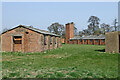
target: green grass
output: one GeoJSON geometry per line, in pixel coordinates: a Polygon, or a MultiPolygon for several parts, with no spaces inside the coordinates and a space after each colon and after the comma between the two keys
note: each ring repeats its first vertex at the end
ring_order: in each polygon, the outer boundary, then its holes
{"type": "Polygon", "coordinates": [[[116,53],[106,53],[104,52],[105,46],[91,45],[72,45],[68,44],[67,46],[66,44],[59,48],[54,50],[48,51],[41,53],[14,53],[6,52],[2,53],[2,77],[5,78],[114,78],[118,77],[118,54],[116,53]]]}

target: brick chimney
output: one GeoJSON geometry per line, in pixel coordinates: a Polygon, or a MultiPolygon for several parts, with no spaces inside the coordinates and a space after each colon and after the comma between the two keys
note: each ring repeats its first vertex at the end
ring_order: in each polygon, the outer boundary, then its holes
{"type": "Polygon", "coordinates": [[[66,44],[69,43],[69,39],[74,37],[74,23],[72,21],[71,23],[67,23],[66,26],[66,38],[65,42],[66,44]]]}

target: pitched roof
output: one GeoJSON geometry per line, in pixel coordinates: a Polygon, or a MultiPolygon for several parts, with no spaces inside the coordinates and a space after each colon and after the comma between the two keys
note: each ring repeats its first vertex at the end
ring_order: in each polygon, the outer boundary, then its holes
{"type": "Polygon", "coordinates": [[[6,33],[7,32],[16,28],[21,27],[29,29],[34,31],[40,33],[48,35],[57,36],[61,36],[53,33],[51,33],[47,31],[35,28],[34,28],[30,26],[20,25],[16,27],[3,32],[2,34],[6,33]]]}
{"type": "Polygon", "coordinates": [[[70,40],[74,40],[81,39],[105,39],[105,35],[98,35],[100,36],[94,35],[91,35],[82,37],[78,36],[76,38],[76,36],[72,38],[70,38],[70,40]]]}
{"type": "Polygon", "coordinates": [[[69,39],[71,40],[81,39],[83,38],[79,36],[75,36],[72,38],[69,39]]]}

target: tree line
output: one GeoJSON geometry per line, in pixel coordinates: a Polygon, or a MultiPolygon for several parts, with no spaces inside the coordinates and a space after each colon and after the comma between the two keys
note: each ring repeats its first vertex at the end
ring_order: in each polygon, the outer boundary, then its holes
{"type": "MultiPolygon", "coordinates": [[[[74,23],[74,35],[76,36],[91,35],[96,35],[105,34],[106,32],[110,32],[117,31],[118,27],[118,24],[117,19],[114,19],[113,22],[113,26],[112,26],[109,24],[104,23],[100,24],[100,18],[99,18],[96,16],[90,16],[87,22],[88,22],[88,26],[87,29],[82,30],[84,31],[78,31],[76,26],[75,25],[74,23]]],[[[48,27],[49,32],[50,32],[63,36],[61,37],[65,37],[65,29],[64,25],[60,24],[56,22],[57,23],[54,23],[48,27]]]]}
{"type": "Polygon", "coordinates": [[[104,23],[100,24],[100,18],[99,18],[95,16],[91,16],[88,20],[88,28],[82,31],[79,31],[79,34],[80,36],[85,35],[96,35],[105,34],[106,32],[110,32],[117,31],[118,27],[118,24],[117,19],[114,19],[113,22],[113,26],[112,26],[109,24],[104,23]]]}

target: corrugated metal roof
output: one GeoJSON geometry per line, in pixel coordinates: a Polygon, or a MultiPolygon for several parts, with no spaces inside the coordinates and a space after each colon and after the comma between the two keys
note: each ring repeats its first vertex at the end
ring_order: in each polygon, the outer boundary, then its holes
{"type": "Polygon", "coordinates": [[[105,39],[105,35],[100,35],[99,34],[98,39],[105,39]]]}
{"type": "Polygon", "coordinates": [[[81,39],[83,38],[79,36],[75,36],[75,37],[69,39],[72,40],[81,39]]]}
{"type": "Polygon", "coordinates": [[[53,33],[47,32],[49,31],[42,30],[35,28],[27,26],[23,26],[25,27],[35,31],[43,34],[51,35],[56,36],[61,36],[53,33]]]}
{"type": "MultiPolygon", "coordinates": [[[[28,28],[29,29],[43,34],[56,36],[61,36],[53,33],[47,32],[49,31],[42,30],[35,28],[34,28],[30,26],[20,25],[16,27],[15,28],[20,27],[28,28]]],[[[6,31],[2,33],[2,34],[10,30],[13,30],[11,29],[10,29],[6,31]]],[[[14,29],[14,28],[13,28],[13,29],[14,29]]]]}
{"type": "Polygon", "coordinates": [[[98,35],[100,36],[94,35],[91,35],[82,37],[78,36],[76,38],[76,36],[72,38],[70,38],[70,40],[83,39],[105,39],[105,35],[98,35]]]}

